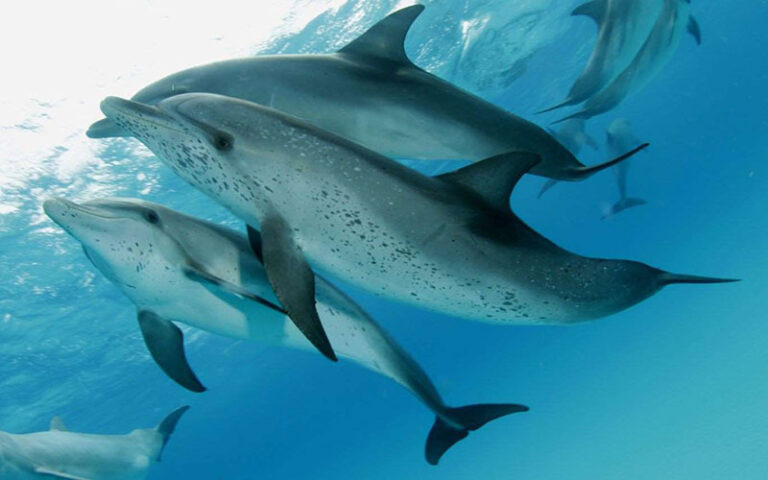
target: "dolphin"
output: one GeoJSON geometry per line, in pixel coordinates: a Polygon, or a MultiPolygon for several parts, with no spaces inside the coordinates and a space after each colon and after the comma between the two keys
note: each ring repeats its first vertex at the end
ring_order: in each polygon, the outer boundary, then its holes
{"type": "MultiPolygon", "coordinates": [[[[415,5],[394,12],[336,53],[321,55],[268,55],[204,65],[175,73],[144,88],[132,98],[137,102],[153,105],[169,97],[187,92],[206,92],[246,99],[299,117],[316,126],[336,133],[382,154],[401,159],[442,160],[452,159],[473,161],[512,150],[532,152],[543,159],[531,173],[561,180],[582,180],[623,160],[624,156],[590,167],[585,166],[543,129],[430,74],[414,65],[406,56],[404,42],[409,28],[425,7],[415,5]]],[[[93,124],[86,134],[93,138],[130,134],[106,118],[93,124]]]]}
{"type": "Polygon", "coordinates": [[[69,432],[60,418],[53,418],[49,431],[24,434],[15,434],[0,432],[0,478],[7,480],[144,480],[152,463],[160,461],[162,452],[181,417],[190,408],[186,406],[176,410],[167,416],[156,428],[135,430],[125,435],[107,435],[69,432]]]}
{"type": "MultiPolygon", "coordinates": [[[[620,198],[603,217],[604,220],[630,208],[644,205],[648,202],[641,198],[635,198],[627,196],[627,177],[629,169],[629,163],[625,162],[616,166],[615,170],[620,198]]],[[[609,151],[616,151],[627,145],[632,145],[638,140],[633,133],[629,121],[623,118],[616,118],[608,127],[606,131],[606,143],[609,151]]]]}
{"type": "MultiPolygon", "coordinates": [[[[268,344],[308,350],[313,347],[284,313],[259,302],[250,301],[250,296],[261,296],[274,300],[260,256],[252,251],[248,238],[227,228],[188,216],[153,203],[132,199],[107,199],[90,201],[80,205],[60,198],[44,202],[44,208],[49,217],[82,243],[89,259],[135,303],[139,312],[139,323],[150,351],[163,369],[179,384],[194,391],[205,390],[185,358],[182,332],[172,321],[176,321],[217,334],[244,340],[257,340],[268,344]],[[205,268],[204,275],[189,275],[186,258],[205,268]]],[[[316,277],[317,308],[330,336],[340,355],[393,380],[407,389],[437,416],[425,448],[428,462],[435,465],[448,448],[489,421],[508,414],[527,411],[527,407],[515,404],[483,404],[454,408],[448,407],[427,375],[415,360],[383,329],[352,300],[321,277],[316,277]]]]}
{"type": "MultiPolygon", "coordinates": [[[[552,135],[566,147],[570,152],[576,156],[580,153],[585,144],[595,150],[599,149],[598,143],[586,132],[586,121],[581,119],[574,119],[563,123],[559,129],[548,129],[552,135]]],[[[544,185],[540,191],[538,197],[541,198],[545,192],[558,183],[558,180],[549,179],[544,185]]],[[[639,142],[629,147],[631,148],[641,143],[639,142]]],[[[626,162],[622,162],[620,165],[626,162]]]]}
{"type": "Polygon", "coordinates": [[[572,87],[565,101],[540,113],[582,103],[600,91],[628,66],[645,41],[661,6],[661,0],[594,0],[578,6],[572,13],[573,16],[585,16],[595,21],[598,28],[597,40],[586,65],[572,87]]]}
{"type": "Polygon", "coordinates": [[[277,294],[290,291],[292,302],[306,304],[312,301],[310,288],[296,287],[304,281],[293,271],[316,268],[379,295],[467,319],[504,324],[565,324],[594,319],[621,311],[651,296],[666,285],[682,283],[719,283],[727,280],[669,273],[638,262],[583,257],[561,248],[534,231],[509,210],[509,197],[516,182],[542,159],[526,151],[501,154],[444,175],[431,178],[379,154],[282,112],[236,98],[201,93],[180,95],[165,100],[155,107],[110,96],[101,103],[103,113],[135,136],[185,180],[220,203],[261,234],[256,246],[263,254],[266,271],[277,294]],[[275,268],[285,264],[295,265],[295,269],[275,268]]]}
{"type": "Polygon", "coordinates": [[[586,102],[581,110],[560,120],[556,123],[573,118],[582,118],[587,119],[611,110],[619,105],[629,96],[641,90],[656,76],[671,59],[675,52],[686,29],[693,35],[699,45],[701,41],[701,31],[698,23],[691,13],[690,0],[663,0],[662,8],[650,33],[640,50],[632,61],[623,72],[604,89],[592,97],[586,102]]]}

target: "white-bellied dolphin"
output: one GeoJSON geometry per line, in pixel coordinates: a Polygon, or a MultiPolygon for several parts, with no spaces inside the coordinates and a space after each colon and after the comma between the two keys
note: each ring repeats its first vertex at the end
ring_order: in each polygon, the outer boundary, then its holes
{"type": "Polygon", "coordinates": [[[662,8],[650,33],[643,45],[635,57],[622,73],[606,87],[598,93],[588,99],[581,110],[558,121],[559,122],[573,118],[580,118],[587,119],[611,110],[616,107],[628,97],[645,87],[663,68],[669,61],[675,53],[686,28],[700,44],[701,40],[701,33],[698,23],[691,13],[690,0],[663,0],[662,8]]]}
{"type": "MultiPolygon", "coordinates": [[[[128,130],[189,183],[207,194],[262,233],[264,261],[268,277],[278,293],[301,281],[290,269],[273,267],[289,263],[319,269],[380,295],[468,319],[507,324],[559,324],[590,320],[623,310],[649,297],[666,285],[680,283],[717,283],[725,280],[673,274],[637,262],[583,257],[560,248],[531,229],[509,210],[509,195],[520,177],[541,160],[535,154],[514,152],[499,155],[439,177],[429,177],[345,139],[276,110],[239,99],[210,94],[186,94],[168,98],[156,107],[111,97],[101,103],[103,113],[128,130]]],[[[294,302],[310,302],[312,297],[298,298],[294,302]]]]}
{"type": "MultiPolygon", "coordinates": [[[[283,313],[251,298],[260,297],[275,301],[261,259],[252,250],[246,237],[224,227],[187,216],[152,203],[129,199],[103,199],[79,205],[63,200],[50,200],[45,203],[45,213],[81,242],[90,260],[135,303],[139,311],[139,321],[150,352],[166,373],[184,387],[197,391],[204,390],[185,358],[182,331],[172,323],[177,321],[214,333],[240,339],[261,341],[268,344],[312,350],[312,346],[283,313]],[[187,271],[190,261],[204,269],[203,275],[187,271]]],[[[426,458],[435,465],[445,451],[473,430],[498,417],[528,410],[525,406],[513,404],[474,405],[456,408],[448,407],[425,372],[407,352],[352,300],[321,277],[316,277],[317,308],[330,338],[340,355],[396,381],[411,392],[437,416],[426,445],[426,458]]],[[[257,233],[251,232],[252,243],[257,233]]]]}
{"type": "Polygon", "coordinates": [[[571,88],[565,101],[543,112],[571,105],[582,103],[601,90],[629,65],[645,41],[660,10],[661,0],[593,0],[579,6],[571,14],[575,16],[585,16],[594,20],[598,28],[597,38],[591,55],[581,73],[571,88]]]}
{"type": "MultiPolygon", "coordinates": [[[[133,97],[133,101],[153,105],[166,98],[186,92],[207,92],[241,98],[297,116],[321,128],[334,132],[368,148],[394,158],[447,160],[452,159],[475,161],[512,150],[532,152],[543,159],[530,173],[560,180],[581,180],[622,160],[624,156],[590,167],[585,166],[543,129],[430,74],[411,63],[404,50],[404,40],[411,25],[425,7],[416,5],[392,13],[337,53],[321,55],[270,55],[215,63],[176,73],[148,86],[133,97]]],[[[97,122],[89,129],[88,135],[95,138],[129,134],[108,119],[97,122]]]]}
{"type": "MultiPolygon", "coordinates": [[[[581,119],[574,119],[565,122],[557,129],[548,129],[553,136],[571,152],[574,156],[578,156],[585,144],[595,150],[599,149],[598,143],[586,132],[586,121],[581,119]]],[[[540,199],[544,193],[558,183],[559,180],[549,179],[543,186],[538,195],[540,199]]],[[[629,148],[633,148],[641,143],[639,142],[629,148]]],[[[620,165],[627,162],[621,162],[620,165]]]]}
{"type": "MultiPolygon", "coordinates": [[[[624,162],[615,167],[616,176],[619,193],[619,199],[602,218],[605,219],[613,216],[627,209],[643,205],[647,203],[643,198],[629,197],[627,193],[627,177],[630,166],[628,162],[624,162]]],[[[606,131],[606,144],[609,151],[617,151],[627,145],[634,145],[637,139],[633,132],[629,121],[623,118],[616,118],[608,127],[606,131]]]]}
{"type": "Polygon", "coordinates": [[[156,428],[135,430],[125,435],[106,435],[69,432],[59,417],[52,419],[50,431],[22,434],[0,433],[0,479],[7,480],[144,480],[152,464],[160,460],[162,452],[181,417],[190,407],[182,407],[169,414],[156,428]]]}

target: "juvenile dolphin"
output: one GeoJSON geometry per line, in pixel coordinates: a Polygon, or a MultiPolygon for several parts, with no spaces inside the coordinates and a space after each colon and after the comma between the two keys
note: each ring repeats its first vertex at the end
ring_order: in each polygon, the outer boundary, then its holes
{"type": "MultiPolygon", "coordinates": [[[[586,132],[586,121],[579,119],[574,119],[563,123],[558,130],[548,129],[552,135],[566,147],[574,156],[578,156],[585,144],[595,150],[599,149],[598,143],[586,132]]],[[[559,182],[550,178],[543,186],[538,196],[541,198],[544,193],[559,182]]],[[[629,147],[632,148],[641,143],[639,142],[629,147]]],[[[620,165],[626,162],[621,162],[620,165]]]]}
{"type": "Polygon", "coordinates": [[[662,0],[594,0],[578,6],[571,15],[588,17],[596,22],[598,29],[596,43],[585,67],[573,85],[565,101],[540,113],[567,106],[582,103],[601,90],[626,68],[644,43],[659,12],[662,0]]]}
{"type": "MultiPolygon", "coordinates": [[[[456,159],[474,161],[511,150],[532,152],[543,158],[531,173],[561,180],[581,180],[622,160],[625,155],[596,166],[586,167],[543,129],[430,74],[411,63],[404,50],[404,40],[410,27],[425,7],[416,5],[392,13],[337,53],[321,55],[270,55],[215,63],[186,70],[169,76],[141,90],[132,99],[138,102],[153,105],[169,97],[186,92],[209,92],[245,99],[297,116],[319,127],[336,133],[377,152],[396,158],[432,160],[456,159]]],[[[95,138],[130,134],[107,119],[95,123],[88,131],[89,136],[95,138]]]]}
{"type": "MultiPolygon", "coordinates": [[[[152,203],[130,199],[110,199],[91,201],[81,205],[60,199],[46,201],[44,207],[47,215],[81,242],[90,260],[135,303],[139,311],[139,321],[150,352],[169,376],[187,388],[197,391],[204,389],[188,364],[184,352],[182,331],[171,322],[177,321],[214,333],[244,340],[258,340],[268,344],[311,350],[312,346],[284,314],[263,303],[250,301],[251,295],[274,299],[260,257],[253,253],[246,237],[224,227],[193,218],[152,203]],[[205,275],[189,275],[186,258],[205,268],[205,275]]],[[[425,372],[386,332],[353,301],[321,277],[316,277],[317,308],[328,332],[340,355],[396,381],[411,392],[437,416],[426,446],[426,459],[434,465],[448,448],[489,421],[508,414],[527,411],[527,407],[513,404],[474,405],[456,408],[448,407],[425,372]]]]}
{"type": "MultiPolygon", "coordinates": [[[[278,111],[238,99],[210,94],[187,94],[169,98],[155,107],[113,97],[102,101],[102,112],[133,134],[184,179],[223,205],[247,223],[261,230],[266,273],[278,293],[302,281],[288,269],[274,270],[273,265],[289,263],[309,269],[309,264],[377,294],[468,319],[507,324],[569,323],[594,319],[626,309],[673,283],[717,283],[724,280],[668,273],[637,262],[588,258],[563,250],[534,231],[509,211],[509,195],[519,178],[541,160],[537,155],[515,152],[503,154],[438,177],[428,177],[379,154],[278,111]]],[[[294,297],[293,302],[308,302],[313,299],[294,297]]]]}
{"type": "Polygon", "coordinates": [[[560,120],[556,123],[573,118],[582,118],[587,119],[608,111],[616,107],[628,97],[644,88],[663,68],[671,59],[678,47],[681,39],[686,28],[695,38],[700,45],[701,35],[698,23],[691,13],[690,0],[663,0],[662,8],[650,33],[640,50],[632,61],[623,72],[604,89],[592,97],[586,102],[581,110],[560,120]]]}
{"type": "MultiPolygon", "coordinates": [[[[644,199],[628,197],[627,192],[627,177],[629,169],[629,162],[625,162],[615,167],[617,182],[619,193],[619,199],[603,217],[605,219],[613,216],[627,209],[643,205],[647,203],[644,199]]],[[[617,151],[627,145],[634,145],[637,139],[633,132],[629,121],[623,118],[616,118],[609,126],[606,131],[606,143],[609,151],[617,151]]]]}
{"type": "Polygon", "coordinates": [[[190,408],[185,406],[169,414],[156,428],[135,430],[126,435],[109,435],[78,433],[67,431],[59,417],[52,419],[50,431],[23,434],[0,433],[0,477],[4,480],[144,480],[152,464],[160,460],[162,452],[181,417],[190,408]]]}

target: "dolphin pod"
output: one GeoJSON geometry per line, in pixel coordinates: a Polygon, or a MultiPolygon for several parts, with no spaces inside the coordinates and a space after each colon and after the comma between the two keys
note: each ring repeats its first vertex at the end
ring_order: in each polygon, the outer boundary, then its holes
{"type": "MultiPolygon", "coordinates": [[[[619,196],[617,201],[603,217],[604,220],[626,210],[635,207],[644,205],[648,202],[641,198],[629,197],[627,193],[627,178],[630,165],[626,162],[615,167],[615,171],[619,196]]],[[[616,151],[627,145],[633,145],[637,138],[633,133],[629,121],[623,118],[616,118],[608,127],[606,131],[606,145],[610,151],[616,151]]]]}
{"type": "Polygon", "coordinates": [[[160,460],[163,451],[176,427],[178,422],[189,407],[182,407],[169,414],[156,428],[135,430],[125,435],[106,435],[69,432],[60,418],[53,418],[49,431],[24,434],[15,434],[0,432],[0,477],[4,480],[144,480],[152,464],[160,460]]]}
{"type": "MultiPolygon", "coordinates": [[[[252,231],[260,230],[266,273],[282,302],[281,289],[304,282],[298,271],[272,267],[290,262],[308,269],[313,266],[378,295],[468,319],[501,324],[565,324],[591,320],[624,310],[673,283],[722,283],[730,280],[673,274],[637,262],[584,257],[562,249],[527,226],[509,210],[509,195],[519,179],[542,160],[535,154],[515,152],[499,155],[438,177],[428,177],[397,162],[287,114],[243,100],[211,94],[192,93],[170,97],[154,107],[110,96],[101,103],[103,113],[138,139],[186,181],[220,203],[245,222],[252,231]]],[[[302,298],[311,288],[292,287],[292,302],[308,306],[314,298],[302,298]]]]}
{"type": "MultiPolygon", "coordinates": [[[[697,43],[701,44],[701,31],[698,23],[691,13],[690,0],[661,0],[661,8],[647,37],[632,60],[607,86],[588,97],[582,109],[557,121],[556,123],[575,118],[588,119],[611,110],[619,105],[629,96],[644,88],[663,68],[673,56],[686,29],[696,39],[697,43]]],[[[600,24],[601,19],[598,15],[601,6],[607,0],[596,0],[582,7],[582,11],[591,16],[600,24]]],[[[634,3],[650,5],[660,0],[636,2],[634,3]]],[[[561,107],[579,102],[566,101],[561,107]]]]}
{"type": "MultiPolygon", "coordinates": [[[[276,302],[265,273],[260,254],[253,253],[248,239],[229,229],[193,218],[152,203],[130,199],[108,199],[93,201],[80,205],[61,199],[45,201],[45,210],[48,216],[82,243],[88,258],[110,278],[137,306],[140,326],[150,352],[167,374],[184,387],[198,392],[205,390],[185,358],[182,331],[172,323],[172,319],[217,334],[239,339],[256,340],[269,344],[304,349],[312,347],[281,310],[270,307],[268,302],[276,302]],[[201,265],[205,272],[190,275],[189,264],[201,265]],[[174,284],[173,290],[163,287],[174,284]],[[253,301],[255,297],[267,301],[253,301]]],[[[321,277],[316,277],[317,310],[328,334],[340,355],[393,380],[405,387],[437,416],[425,448],[427,461],[435,465],[448,448],[487,422],[504,415],[527,411],[527,407],[515,404],[474,405],[456,408],[448,407],[427,375],[403,348],[352,300],[321,277]]]]}
{"type": "MultiPolygon", "coordinates": [[[[183,179],[244,221],[247,236],[140,199],[100,199],[79,203],[53,198],[43,204],[47,215],[81,243],[89,260],[135,304],[139,326],[150,355],[167,376],[189,391],[206,391],[187,358],[180,323],[222,336],[317,352],[332,360],[343,357],[395,381],[409,391],[436,416],[425,445],[426,461],[436,465],[449,448],[494,419],[529,410],[521,404],[481,404],[449,408],[422,367],[366,312],[314,270],[328,274],[385,298],[471,320],[508,325],[566,325],[594,320],[634,306],[671,284],[714,284],[735,280],[671,273],[636,261],[586,257],[562,248],[527,225],[510,209],[510,194],[525,173],[548,177],[550,182],[581,180],[616,165],[621,197],[611,214],[641,203],[626,195],[626,159],[647,147],[632,136],[627,122],[613,122],[606,135],[614,159],[589,167],[576,158],[583,144],[592,144],[582,120],[611,109],[651,80],[671,57],[686,25],[700,42],[700,29],[689,13],[689,0],[594,0],[573,12],[594,18],[599,28],[596,49],[562,106],[586,103],[555,135],[416,67],[405,54],[404,38],[424,7],[417,5],[395,11],[338,52],[322,55],[273,55],[221,62],[180,71],[145,87],[130,100],[110,96],[100,104],[105,117],[87,131],[90,138],[135,137],[183,179]],[[399,160],[469,160],[469,166],[431,178],[401,164],[399,160]]],[[[0,433],[0,479],[142,480],[162,452],[187,406],[172,412],[158,427],[115,436],[69,433],[57,418],[49,431],[22,435],[0,433]]]]}
{"type": "MultiPolygon", "coordinates": [[[[530,173],[560,180],[582,180],[625,159],[626,154],[596,166],[585,166],[543,129],[430,74],[414,65],[407,57],[403,43],[410,27],[425,7],[417,5],[395,11],[338,52],[324,55],[270,55],[216,63],[178,72],[148,86],[132,97],[135,102],[152,105],[179,94],[193,92],[215,93],[247,100],[297,116],[316,126],[336,133],[375,151],[394,158],[433,160],[453,159],[474,161],[511,151],[527,151],[542,158],[530,173]]],[[[131,135],[107,118],[93,124],[87,132],[91,138],[131,135]]]]}

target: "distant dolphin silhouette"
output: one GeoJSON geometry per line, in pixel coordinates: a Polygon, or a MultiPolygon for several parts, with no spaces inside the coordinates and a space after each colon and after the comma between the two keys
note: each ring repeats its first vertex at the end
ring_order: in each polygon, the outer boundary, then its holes
{"type": "MultiPolygon", "coordinates": [[[[453,159],[475,161],[512,150],[532,152],[543,159],[530,173],[560,180],[582,180],[623,160],[624,156],[590,167],[585,166],[543,129],[430,74],[411,63],[404,50],[404,40],[410,27],[424,8],[420,4],[395,11],[337,53],[321,55],[270,55],[220,62],[190,69],[169,76],[146,87],[132,98],[137,102],[154,105],[169,97],[186,92],[210,92],[249,100],[299,117],[319,127],[336,133],[380,153],[396,158],[431,160],[453,159]]],[[[87,131],[90,137],[97,138],[129,134],[107,119],[96,123],[87,131]]]]}
{"type": "Polygon", "coordinates": [[[108,435],[77,433],[68,431],[59,417],[51,421],[50,431],[25,434],[15,434],[0,432],[0,479],[7,480],[144,480],[152,463],[160,460],[162,452],[181,417],[190,407],[182,407],[171,413],[156,428],[135,430],[127,435],[108,435]]]}
{"type": "Polygon", "coordinates": [[[636,56],[629,65],[611,84],[588,100],[581,110],[554,123],[558,123],[573,118],[580,118],[587,119],[611,110],[619,105],[629,96],[641,90],[658,74],[669,61],[677,49],[684,31],[686,27],[700,45],[701,39],[701,32],[697,21],[690,13],[690,0],[663,0],[662,9],[650,34],[636,56]]]}
{"type": "Polygon", "coordinates": [[[572,12],[573,16],[587,16],[596,22],[598,29],[597,39],[591,55],[585,67],[573,85],[565,101],[540,113],[584,102],[601,90],[613,80],[627,67],[644,43],[659,12],[662,0],[593,0],[578,7],[572,12]]]}
{"type": "Polygon", "coordinates": [[[377,294],[468,319],[505,324],[559,324],[590,320],[621,311],[651,296],[665,286],[678,283],[717,283],[725,280],[668,273],[637,262],[588,258],[564,250],[535,232],[509,210],[509,195],[520,177],[541,160],[535,154],[514,152],[503,154],[438,177],[430,177],[297,118],[257,104],[212,94],[187,94],[169,98],[155,107],[113,97],[102,101],[102,112],[134,135],[179,175],[261,232],[266,273],[283,304],[310,305],[315,299],[301,274],[313,266],[377,294]]]}
{"type": "MultiPolygon", "coordinates": [[[[167,374],[184,387],[196,391],[205,390],[186,360],[182,331],[171,322],[177,321],[214,333],[240,339],[256,340],[275,345],[312,350],[312,346],[282,312],[255,298],[276,302],[259,255],[254,254],[246,237],[226,228],[187,216],[156,204],[132,199],[108,199],[91,201],[80,205],[60,199],[45,201],[46,214],[82,243],[89,259],[135,303],[139,311],[139,323],[150,352],[167,374]]],[[[527,411],[527,407],[514,404],[474,405],[456,408],[448,407],[427,375],[403,348],[352,300],[321,277],[316,277],[317,307],[328,334],[340,355],[395,381],[405,387],[437,416],[426,446],[427,461],[435,465],[448,448],[489,421],[508,414],[527,411]]]]}
{"type": "MultiPolygon", "coordinates": [[[[627,192],[627,177],[630,165],[625,162],[615,167],[619,195],[619,199],[603,217],[603,220],[613,216],[627,209],[643,205],[647,203],[644,199],[628,197],[627,192]]],[[[623,118],[616,118],[609,126],[606,131],[606,143],[609,151],[617,151],[627,145],[633,145],[637,140],[632,131],[629,121],[623,118]]]]}
{"type": "MultiPolygon", "coordinates": [[[[548,129],[552,135],[566,147],[574,156],[578,156],[585,144],[595,150],[599,149],[599,145],[586,131],[586,120],[574,119],[563,123],[558,130],[548,129]]],[[[550,179],[543,186],[539,193],[538,197],[541,198],[545,192],[558,183],[558,180],[550,179]]],[[[641,144],[639,142],[629,148],[633,148],[641,144]]]]}

